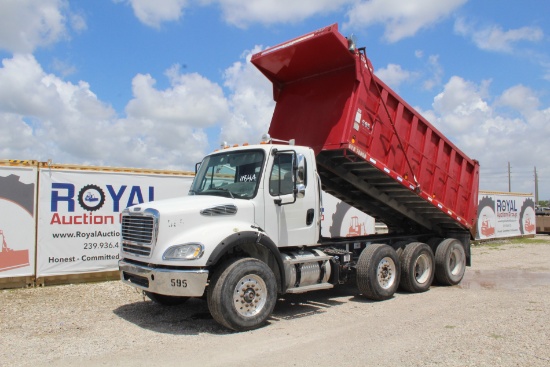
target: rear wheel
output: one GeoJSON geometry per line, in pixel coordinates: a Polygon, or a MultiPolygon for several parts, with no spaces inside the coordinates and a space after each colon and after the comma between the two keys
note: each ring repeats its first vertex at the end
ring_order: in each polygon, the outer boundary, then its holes
{"type": "Polygon", "coordinates": [[[434,255],[431,249],[427,244],[419,242],[414,242],[409,244],[404,248],[400,258],[401,274],[400,287],[406,291],[414,293],[427,291],[431,285],[434,277],[434,255]]]}
{"type": "Polygon", "coordinates": [[[435,254],[437,247],[443,240],[443,238],[433,237],[429,239],[426,242],[430,247],[431,248],[433,253],[435,254]]]}
{"type": "Polygon", "coordinates": [[[466,257],[464,247],[460,241],[452,238],[449,238],[442,241],[437,247],[435,254],[435,258],[436,270],[435,277],[438,282],[443,285],[455,285],[461,282],[464,275],[466,266],[466,257]]]}
{"type": "Polygon", "coordinates": [[[401,259],[401,254],[402,254],[404,249],[408,244],[412,242],[413,241],[407,240],[403,240],[392,244],[392,247],[395,249],[399,259],[400,257],[401,259]]]}
{"type": "Polygon", "coordinates": [[[242,331],[254,329],[263,325],[274,309],[277,297],[277,288],[275,276],[270,268],[264,263],[256,259],[248,258],[232,259],[220,267],[214,275],[208,288],[207,299],[210,312],[216,321],[227,328],[237,331],[242,331]]]}
{"type": "Polygon", "coordinates": [[[357,285],[359,292],[369,299],[380,301],[391,298],[394,294],[399,284],[400,272],[398,256],[396,252],[392,247],[382,244],[370,244],[361,253],[357,263],[357,285]]]}
{"type": "Polygon", "coordinates": [[[173,296],[163,295],[155,293],[144,291],[145,295],[154,302],[165,306],[174,306],[182,304],[186,302],[189,298],[190,297],[183,297],[173,296]]]}

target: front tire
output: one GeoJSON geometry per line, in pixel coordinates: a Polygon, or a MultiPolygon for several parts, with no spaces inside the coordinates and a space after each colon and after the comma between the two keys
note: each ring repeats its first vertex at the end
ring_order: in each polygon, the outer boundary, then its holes
{"type": "Polygon", "coordinates": [[[428,290],[432,283],[434,276],[434,255],[429,245],[421,242],[414,242],[407,245],[404,249],[400,257],[401,275],[400,286],[403,290],[414,293],[424,292],[428,290]]]}
{"type": "Polygon", "coordinates": [[[208,288],[207,299],[210,312],[214,319],[223,326],[236,331],[243,331],[255,329],[263,325],[274,309],[277,297],[277,286],[275,276],[267,264],[256,259],[248,258],[238,258],[223,264],[215,273],[208,288]]]}
{"type": "Polygon", "coordinates": [[[464,247],[460,241],[452,238],[449,238],[442,241],[437,247],[435,254],[435,258],[436,270],[435,277],[438,282],[443,285],[456,285],[460,283],[464,275],[466,266],[466,257],[464,247]]]}
{"type": "Polygon", "coordinates": [[[399,285],[400,274],[399,261],[396,251],[390,246],[383,244],[370,244],[360,254],[357,264],[357,285],[359,292],[369,299],[379,301],[388,299],[392,297],[396,291],[399,285]]]}

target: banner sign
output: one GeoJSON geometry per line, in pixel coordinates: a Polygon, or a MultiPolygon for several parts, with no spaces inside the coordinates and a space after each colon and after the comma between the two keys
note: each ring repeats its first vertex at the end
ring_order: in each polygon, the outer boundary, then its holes
{"type": "Polygon", "coordinates": [[[536,234],[536,226],[535,205],[533,196],[531,195],[501,193],[479,192],[477,232],[476,239],[480,240],[498,238],[523,236],[536,234]]]}
{"type": "Polygon", "coordinates": [[[0,278],[11,277],[30,276],[34,275],[35,260],[35,220],[37,167],[0,166],[0,241],[1,245],[0,258],[0,278]]]}
{"type": "Polygon", "coordinates": [[[321,223],[321,233],[323,237],[335,238],[336,237],[350,237],[370,235],[375,233],[375,222],[374,218],[338,199],[332,195],[322,191],[323,213],[321,223]]]}
{"type": "Polygon", "coordinates": [[[37,256],[37,277],[117,270],[120,247],[120,222],[121,212],[127,207],[145,202],[187,195],[193,176],[177,176],[171,175],[100,171],[41,169],[39,175],[39,185],[37,256]]]}

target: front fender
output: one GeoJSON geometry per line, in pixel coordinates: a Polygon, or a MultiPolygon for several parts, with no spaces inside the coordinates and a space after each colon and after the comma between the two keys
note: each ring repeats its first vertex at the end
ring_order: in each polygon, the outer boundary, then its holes
{"type": "MultiPolygon", "coordinates": [[[[284,287],[286,283],[283,259],[276,244],[266,235],[262,232],[254,231],[245,231],[234,233],[222,240],[210,255],[206,263],[207,266],[211,266],[216,264],[231,250],[239,246],[245,250],[252,248],[249,246],[259,246],[269,253],[275,261],[278,270],[278,274],[274,271],[280,283],[280,288],[282,294],[286,291],[284,287]]],[[[261,260],[271,266],[267,258],[262,258],[261,260]]]]}
{"type": "Polygon", "coordinates": [[[211,255],[222,241],[230,235],[251,229],[251,222],[232,220],[230,221],[219,221],[214,224],[207,221],[204,224],[185,229],[184,231],[178,228],[167,228],[165,227],[161,229],[161,236],[157,242],[152,258],[148,261],[153,263],[171,266],[196,267],[204,267],[211,255]],[[162,256],[167,249],[173,246],[188,243],[201,243],[204,247],[204,252],[201,258],[194,260],[163,260],[162,256]]]}

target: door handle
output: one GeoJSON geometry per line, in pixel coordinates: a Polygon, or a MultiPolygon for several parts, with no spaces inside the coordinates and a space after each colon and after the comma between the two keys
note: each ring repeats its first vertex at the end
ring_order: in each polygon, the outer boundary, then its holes
{"type": "Polygon", "coordinates": [[[306,225],[311,225],[313,223],[314,217],[314,209],[309,209],[307,210],[306,219],[306,225]]]}

